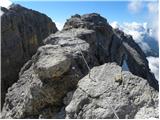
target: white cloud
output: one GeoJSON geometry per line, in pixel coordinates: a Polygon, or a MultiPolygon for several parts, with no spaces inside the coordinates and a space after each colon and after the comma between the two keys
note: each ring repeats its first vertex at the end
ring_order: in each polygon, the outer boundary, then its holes
{"type": "Polygon", "coordinates": [[[158,4],[158,0],[151,1],[145,2],[142,0],[131,0],[131,2],[129,2],[128,7],[128,9],[130,12],[135,14],[141,11],[143,7],[144,8],[146,5],[148,17],[147,21],[151,27],[152,29],[152,37],[154,37],[157,41],[159,40],[158,37],[158,32],[159,34],[158,28],[159,30],[158,25],[159,27],[158,20],[159,22],[158,17],[158,7],[159,9],[158,4]]]}
{"type": "Polygon", "coordinates": [[[127,23],[126,22],[120,25],[119,25],[117,21],[116,23],[115,21],[111,23],[111,25],[113,28],[117,28],[117,27],[121,30],[125,32],[127,34],[132,35],[132,36],[135,41],[147,55],[151,55],[151,54],[155,56],[156,55],[158,55],[158,43],[153,35],[154,32],[152,28],[151,29],[149,25],[148,27],[148,23],[144,22],[145,23],[139,23],[135,22],[127,23]]]}
{"type": "Polygon", "coordinates": [[[64,22],[55,22],[56,26],[58,29],[58,30],[62,30],[64,25],[64,22]]]}
{"type": "Polygon", "coordinates": [[[0,18],[3,14],[2,10],[1,9],[0,12],[0,18]]]}
{"type": "Polygon", "coordinates": [[[159,22],[158,17],[158,10],[159,6],[158,8],[158,2],[149,2],[147,6],[148,10],[148,20],[153,29],[152,36],[156,38],[156,40],[158,40],[158,36],[159,30],[158,25],[159,27],[158,20],[159,22]]]}
{"type": "Polygon", "coordinates": [[[145,31],[143,30],[147,27],[147,23],[141,23],[133,22],[129,23],[125,22],[124,25],[126,27],[131,30],[137,31],[140,32],[145,31]]]}
{"type": "Polygon", "coordinates": [[[110,24],[114,29],[119,28],[120,28],[120,27],[117,21],[115,21],[110,24]]]}
{"type": "MultiPolygon", "coordinates": [[[[1,7],[5,7],[5,8],[9,9],[9,8],[12,3],[10,0],[1,0],[0,5],[1,7]]],[[[0,18],[3,14],[3,11],[1,9],[0,12],[0,18]]]]}
{"type": "Polygon", "coordinates": [[[129,8],[130,12],[135,13],[139,12],[141,10],[142,6],[142,2],[139,0],[132,0],[128,5],[128,10],[129,8]]]}
{"type": "Polygon", "coordinates": [[[124,23],[122,27],[124,32],[128,34],[132,35],[133,38],[137,43],[142,42],[143,38],[143,35],[146,31],[144,27],[144,24],[145,24],[145,28],[146,27],[146,23],[138,23],[134,22],[130,23],[124,23]]]}
{"type": "Polygon", "coordinates": [[[149,4],[148,2],[147,8],[148,6],[148,11],[151,13],[157,13],[158,11],[158,3],[156,2],[150,2],[149,4]]]}
{"type": "Polygon", "coordinates": [[[131,23],[126,23],[126,22],[121,25],[117,24],[119,23],[115,21],[111,23],[111,26],[114,28],[118,28],[123,31],[127,34],[132,35],[132,36],[136,43],[138,43],[140,47],[141,47],[143,51],[147,53],[147,51],[148,53],[151,49],[149,45],[144,39],[144,38],[146,35],[150,36],[150,31],[148,31],[148,24],[146,22],[142,23],[133,22],[131,23]]]}
{"type": "Polygon", "coordinates": [[[149,62],[149,66],[151,70],[154,74],[157,80],[159,80],[159,58],[157,57],[147,57],[147,59],[149,62]]]}
{"type": "Polygon", "coordinates": [[[1,6],[6,8],[10,8],[8,7],[13,3],[9,0],[1,0],[0,5],[1,6]]]}
{"type": "Polygon", "coordinates": [[[148,17],[147,22],[149,23],[149,27],[150,25],[152,29],[152,37],[154,37],[158,42],[158,28],[159,30],[158,25],[159,27],[158,20],[159,22],[158,17],[158,7],[159,9],[158,4],[158,0],[156,1],[149,1],[146,3],[147,2],[143,2],[143,0],[132,0],[128,5],[128,9],[131,13],[135,13],[135,14],[141,11],[144,6],[146,6],[147,10],[148,17]]]}
{"type": "Polygon", "coordinates": [[[64,25],[64,21],[63,23],[57,22],[55,22],[56,26],[58,29],[58,30],[62,30],[64,25]]]}

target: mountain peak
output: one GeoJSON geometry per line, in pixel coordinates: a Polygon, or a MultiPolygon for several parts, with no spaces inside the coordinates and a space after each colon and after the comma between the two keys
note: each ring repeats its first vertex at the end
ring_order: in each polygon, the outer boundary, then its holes
{"type": "Polygon", "coordinates": [[[72,28],[82,28],[95,29],[93,30],[100,28],[102,29],[103,27],[105,30],[105,27],[109,28],[109,26],[111,30],[111,28],[107,21],[104,17],[100,16],[100,14],[95,13],[91,13],[89,14],[79,15],[77,14],[73,16],[69,19],[67,21],[65,24],[63,29],[66,30],[72,28]]]}

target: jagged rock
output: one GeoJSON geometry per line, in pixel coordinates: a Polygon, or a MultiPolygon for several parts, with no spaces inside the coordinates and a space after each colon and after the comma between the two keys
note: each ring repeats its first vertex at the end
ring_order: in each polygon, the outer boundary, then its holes
{"type": "Polygon", "coordinates": [[[115,62],[122,66],[124,60],[126,60],[127,66],[128,64],[129,71],[136,75],[148,80],[150,85],[154,87],[154,88],[158,90],[159,88],[158,82],[155,78],[153,74],[151,72],[148,65],[148,62],[144,53],[138,45],[134,41],[132,37],[133,36],[128,35],[121,31],[117,29],[112,29],[112,27],[108,24],[106,19],[95,13],[91,13],[93,14],[87,14],[80,16],[76,15],[71,17],[65,24],[63,30],[66,30],[74,28],[86,28],[92,30],[94,30],[96,35],[96,40],[92,40],[94,39],[88,37],[86,38],[80,37],[83,39],[87,41],[87,42],[94,41],[95,47],[94,45],[94,49],[96,48],[95,54],[100,64],[102,64],[106,62],[115,62]]]}
{"type": "MultiPolygon", "coordinates": [[[[62,51],[56,51],[54,50],[53,52],[53,46],[51,45],[47,45],[40,48],[38,52],[41,53],[40,58],[39,56],[38,60],[35,65],[35,70],[37,74],[38,74],[40,78],[45,79],[53,78],[62,76],[70,67],[71,62],[70,59],[69,59],[65,56],[64,55],[62,51]]],[[[59,46],[55,46],[55,50],[56,48],[57,47],[59,46]]]]}
{"type": "Polygon", "coordinates": [[[63,103],[67,106],[69,104],[72,99],[74,91],[71,91],[67,93],[66,96],[65,98],[64,96],[63,103]]]}
{"type": "Polygon", "coordinates": [[[65,109],[67,114],[66,118],[79,119],[103,119],[116,118],[116,117],[112,109],[113,108],[118,116],[118,117],[122,119],[129,118],[148,118],[147,116],[155,118],[158,118],[158,92],[153,89],[147,82],[146,80],[141,78],[134,75],[129,72],[124,71],[123,72],[121,67],[113,63],[109,63],[101,66],[95,67],[91,70],[90,74],[91,78],[88,75],[81,79],[78,83],[78,87],[75,92],[74,91],[73,97],[70,103],[65,109]],[[122,76],[118,78],[120,78],[122,82],[117,82],[115,78],[120,75],[122,76]],[[148,112],[152,113],[148,115],[148,112]],[[145,108],[145,111],[141,111],[144,110],[145,108]]]}
{"type": "Polygon", "coordinates": [[[159,118],[159,111],[158,107],[154,108],[153,106],[149,107],[143,106],[145,107],[141,108],[137,113],[136,112],[135,119],[141,118],[142,119],[148,119],[151,118],[149,119],[159,118]]]}
{"type": "Polygon", "coordinates": [[[4,101],[4,97],[7,90],[12,84],[18,80],[18,74],[20,70],[24,63],[28,61],[36,51],[39,46],[42,45],[42,40],[49,35],[49,34],[54,33],[58,30],[57,29],[55,25],[51,20],[50,18],[43,14],[33,10],[25,8],[19,5],[13,5],[8,9],[4,8],[0,9],[4,12],[2,16],[1,15],[2,26],[1,30],[2,34],[1,47],[2,54],[1,58],[2,66],[2,91],[2,105],[4,101]]]}
{"type": "MultiPolygon", "coordinates": [[[[156,79],[152,79],[151,75],[149,76],[150,72],[147,61],[141,50],[138,46],[134,46],[134,43],[130,36],[124,35],[124,37],[114,31],[111,27],[107,22],[107,20],[99,15],[94,13],[81,16],[79,15],[72,16],[72,18],[66,22],[63,30],[50,35],[43,41],[45,45],[39,48],[36,54],[24,65],[19,74],[19,80],[9,88],[8,92],[6,95],[5,103],[2,112],[2,118],[65,118],[65,108],[68,104],[72,98],[72,102],[74,99],[72,97],[72,93],[77,87],[77,82],[89,73],[88,65],[91,69],[92,67],[101,65],[101,64],[114,62],[123,67],[125,63],[129,71],[136,75],[140,77],[136,77],[130,73],[126,72],[123,76],[126,81],[130,79],[131,76],[138,81],[133,80],[133,88],[136,81],[140,86],[136,89],[141,90],[139,87],[141,86],[141,82],[147,84],[146,92],[143,91],[143,95],[148,91],[152,90],[156,97],[157,93],[154,89],[158,89],[158,83],[154,81],[156,79]],[[139,74],[135,71],[137,66],[141,70],[139,74]],[[25,91],[29,91],[29,93],[24,95],[20,95],[25,91]],[[149,87],[148,82],[153,84],[149,84],[153,87],[149,87]],[[147,80],[140,78],[141,77],[147,78],[147,80]],[[146,73],[143,72],[144,69],[146,73]]],[[[131,87],[132,88],[126,88],[127,86],[122,87],[123,81],[121,75],[121,67],[117,67],[117,65],[113,65],[113,68],[108,67],[107,71],[106,71],[109,78],[110,76],[115,84],[115,88],[113,92],[115,94],[112,96],[116,101],[119,97],[115,98],[121,88],[125,92],[125,88],[134,91],[138,93],[139,92],[138,97],[142,95],[141,91],[137,91],[131,87]],[[114,78],[112,76],[116,74],[119,74],[114,78]]],[[[89,83],[89,81],[82,83],[88,85],[88,90],[85,88],[86,91],[90,90],[93,87],[91,93],[94,97],[100,94],[106,89],[106,85],[110,87],[106,81],[100,82],[93,82],[94,80],[89,83]],[[91,84],[95,83],[94,88],[91,84]]],[[[132,115],[135,114],[133,110],[137,109],[133,107],[141,108],[143,105],[138,106],[131,105],[127,102],[128,98],[124,96],[127,106],[122,105],[118,110],[122,117],[126,117],[129,111],[124,112],[123,107],[128,110],[130,109],[132,115]],[[122,111],[125,113],[121,113],[120,110],[122,111]]],[[[78,87],[75,94],[85,99],[81,105],[89,103],[87,94],[86,96],[78,87]]],[[[69,111],[67,106],[67,116],[72,117],[72,113],[75,109],[70,109],[71,111],[69,111]]],[[[114,117],[112,112],[107,108],[106,116],[114,117]]],[[[97,116],[100,116],[102,111],[105,110],[100,108],[96,110],[98,112],[97,116]]],[[[101,76],[100,71],[104,71],[99,69],[96,72],[95,75],[101,76]]],[[[102,74],[103,78],[106,74],[102,74]]],[[[90,112],[88,110],[87,116],[90,112]]],[[[107,97],[103,96],[102,99],[107,97]]],[[[133,118],[131,115],[128,117],[133,118]]],[[[119,105],[121,102],[119,99],[119,105]]],[[[94,115],[92,118],[96,118],[94,115]]],[[[133,97],[133,94],[130,95],[133,97]]]]}
{"type": "Polygon", "coordinates": [[[80,47],[87,61],[90,61],[90,65],[94,66],[99,64],[96,58],[93,53],[92,49],[90,48],[88,43],[83,40],[77,37],[82,31],[84,35],[85,34],[94,33],[93,31],[84,29],[74,29],[66,31],[58,32],[55,34],[51,35],[43,41],[52,43],[56,42],[56,45],[50,45],[48,44],[39,48],[37,52],[28,63],[27,62],[20,72],[20,77],[17,83],[13,84],[13,86],[7,91],[5,103],[2,112],[2,118],[61,118],[60,115],[64,112],[64,107],[60,108],[63,104],[63,98],[67,92],[75,89],[77,84],[78,80],[88,73],[86,65],[81,56],[80,47]],[[19,95],[25,91],[31,91],[23,96],[19,95]],[[55,114],[50,115],[50,112],[45,112],[42,110],[50,111],[55,114]],[[77,42],[81,45],[77,46],[77,42]],[[21,110],[21,114],[17,112],[21,110]],[[12,103],[16,100],[17,102],[12,103]],[[16,96],[21,96],[17,98],[16,96]]]}
{"type": "Polygon", "coordinates": [[[129,36],[127,35],[123,32],[117,29],[115,30],[114,30],[119,37],[123,40],[123,43],[125,50],[127,53],[125,57],[130,72],[131,72],[136,75],[148,80],[149,84],[155,88],[157,90],[159,90],[159,87],[158,82],[153,74],[150,70],[148,64],[148,62],[146,58],[145,54],[138,45],[139,44],[136,44],[132,38],[132,36],[129,36]]]}
{"type": "Polygon", "coordinates": [[[54,112],[55,114],[59,110],[57,106],[61,107],[61,100],[67,91],[74,88],[75,87],[77,82],[75,78],[76,78],[72,70],[69,69],[71,65],[70,61],[68,61],[69,57],[67,57],[67,53],[64,53],[63,50],[64,49],[59,46],[55,45],[46,45],[39,48],[37,54],[32,57],[32,63],[29,68],[29,69],[21,71],[21,73],[20,78],[17,83],[13,84],[8,90],[8,92],[6,95],[6,101],[2,110],[2,116],[6,118],[43,118],[45,115],[45,118],[53,118],[55,117],[54,112]],[[38,66],[43,57],[44,57],[46,61],[43,64],[43,69],[39,66],[38,66]],[[37,72],[37,67],[44,71],[37,72]],[[61,58],[65,58],[63,62],[61,58]],[[58,76],[54,76],[57,75],[54,73],[58,73],[58,76]],[[45,74],[41,72],[45,72],[47,74],[45,74]],[[53,60],[55,62],[50,62],[53,60]],[[56,67],[60,69],[55,69],[56,67]],[[44,69],[46,68],[51,68],[49,69],[44,69]],[[64,74],[67,72],[69,74],[64,74]],[[48,60],[47,61],[47,56],[48,56],[48,60]],[[64,62],[65,64],[62,63],[64,62]]]}
{"type": "MultiPolygon", "coordinates": [[[[70,91],[75,90],[78,80],[88,73],[87,68],[83,60],[78,47],[76,43],[79,41],[81,49],[84,54],[88,62],[92,57],[95,64],[97,60],[90,53],[89,44],[84,41],[80,39],[75,37],[79,33],[82,31],[88,33],[93,31],[81,29],[73,30],[62,32],[58,32],[48,37],[51,39],[57,39],[60,41],[55,45],[48,44],[39,48],[37,52],[28,63],[27,62],[20,72],[20,77],[17,83],[13,84],[9,89],[6,95],[5,103],[2,112],[2,118],[61,118],[64,110],[63,103],[63,99],[69,90],[70,91]],[[30,91],[26,94],[25,91],[30,91]],[[21,93],[25,93],[22,96],[21,93]],[[21,113],[18,112],[21,111],[21,113]]],[[[46,41],[49,39],[47,37],[46,41]]]]}

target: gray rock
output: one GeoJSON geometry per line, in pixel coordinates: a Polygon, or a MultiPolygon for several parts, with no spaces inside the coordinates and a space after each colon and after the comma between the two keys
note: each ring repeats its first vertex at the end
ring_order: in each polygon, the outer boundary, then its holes
{"type": "MultiPolygon", "coordinates": [[[[70,67],[71,62],[70,59],[69,59],[64,55],[62,50],[56,51],[52,49],[54,49],[52,45],[45,45],[47,46],[43,46],[37,51],[41,53],[41,54],[37,61],[35,65],[35,70],[37,74],[38,74],[41,79],[47,79],[51,78],[51,79],[53,78],[62,76],[65,72],[67,72],[70,67]]],[[[54,46],[56,50],[56,48],[59,46],[54,46]]]]}
{"type": "Polygon", "coordinates": [[[145,107],[143,107],[136,113],[135,118],[136,119],[140,118],[143,119],[150,119],[159,118],[159,111],[157,106],[157,108],[151,107],[153,106],[149,107],[143,106],[145,107]]]}
{"type": "MultiPolygon", "coordinates": [[[[88,33],[92,33],[93,31],[82,29],[75,29],[62,32],[58,32],[48,37],[53,41],[59,39],[55,45],[48,44],[39,48],[37,52],[27,64],[22,68],[20,73],[18,82],[14,84],[10,87],[6,96],[5,103],[2,112],[2,118],[61,118],[61,115],[64,111],[63,103],[67,105],[70,100],[65,100],[66,102],[63,101],[63,97],[70,91],[75,89],[77,84],[78,80],[88,73],[87,67],[81,55],[80,51],[80,47],[88,63],[93,66],[94,65],[99,64],[96,58],[93,54],[90,48],[88,43],[83,40],[76,37],[82,31],[88,33]],[[18,94],[23,93],[24,91],[25,95],[19,97],[15,96],[21,96],[18,94]],[[29,91],[31,92],[25,94],[25,91],[29,91]],[[79,43],[79,47],[77,46],[77,42],[79,43]],[[14,103],[13,101],[18,101],[14,103]],[[93,60],[92,62],[89,60],[93,60]],[[17,112],[21,111],[21,113],[17,112]]],[[[49,40],[47,38],[45,41],[49,40]]]]}
{"type": "Polygon", "coordinates": [[[154,87],[157,91],[159,88],[158,82],[155,77],[151,72],[148,65],[148,62],[144,53],[138,45],[134,41],[132,37],[117,29],[114,30],[108,23],[106,19],[95,13],[91,13],[93,14],[87,14],[80,16],[76,15],[71,17],[65,24],[63,30],[67,30],[75,28],[83,28],[96,31],[94,35],[83,34],[79,36],[82,40],[83,39],[89,43],[90,43],[91,48],[92,46],[95,54],[95,55],[99,62],[101,64],[109,62],[115,62],[119,65],[121,66],[123,65],[123,61],[126,60],[129,70],[133,74],[148,80],[150,85],[154,87]],[[92,36],[92,38],[90,37],[88,36],[92,36]]]}
{"type": "Polygon", "coordinates": [[[32,56],[32,55],[36,53],[37,49],[41,44],[42,46],[42,40],[49,35],[49,34],[54,33],[58,30],[57,29],[55,25],[50,18],[43,14],[33,10],[25,8],[19,5],[12,5],[10,9],[7,9],[2,7],[2,10],[4,13],[1,17],[2,26],[1,31],[2,32],[1,49],[2,55],[1,53],[2,71],[1,77],[2,83],[2,92],[2,99],[1,105],[3,104],[4,100],[5,94],[7,91],[8,87],[9,87],[15,82],[18,80],[18,74],[21,68],[32,56]]]}
{"type": "Polygon", "coordinates": [[[67,93],[66,96],[65,98],[64,96],[63,103],[67,106],[69,104],[72,99],[74,91],[71,91],[67,93]]]}
{"type": "Polygon", "coordinates": [[[122,119],[129,118],[147,118],[149,117],[158,118],[158,92],[157,92],[151,87],[149,85],[146,80],[136,76],[130,73],[131,72],[122,71],[122,68],[114,63],[108,63],[101,66],[95,67],[91,70],[90,74],[91,78],[88,75],[81,79],[78,83],[78,87],[75,92],[74,91],[73,97],[70,103],[65,109],[67,114],[66,118],[77,119],[103,119],[116,118],[116,117],[112,109],[113,108],[118,116],[118,117],[122,119]],[[150,113],[149,115],[147,114],[150,113]]]}
{"type": "Polygon", "coordinates": [[[21,71],[21,74],[19,80],[8,89],[8,93],[6,95],[5,103],[3,108],[2,111],[2,118],[53,118],[57,116],[58,116],[61,105],[61,101],[67,92],[67,91],[71,90],[75,87],[77,82],[76,79],[75,75],[73,73],[71,68],[71,70],[69,69],[71,65],[70,61],[67,60],[70,59],[60,46],[54,45],[46,45],[39,48],[37,54],[32,57],[32,64],[27,70],[23,69],[25,71],[21,71]],[[39,64],[43,61],[43,69],[39,64]],[[40,71],[36,69],[41,69],[41,71],[40,71]],[[68,74],[65,73],[67,72],[68,74]]]}
{"type": "Polygon", "coordinates": [[[123,32],[117,29],[115,30],[114,30],[119,37],[123,40],[123,45],[125,49],[126,53],[127,51],[126,57],[126,61],[130,72],[131,72],[136,75],[148,80],[149,84],[157,90],[159,90],[159,87],[158,82],[155,77],[152,73],[149,68],[147,59],[146,58],[145,54],[138,45],[138,44],[135,43],[132,37],[127,35],[123,32]]]}
{"type": "Polygon", "coordinates": [[[69,90],[75,90],[78,80],[88,73],[87,67],[83,60],[79,50],[79,47],[81,48],[85,58],[86,58],[88,62],[91,58],[93,58],[95,65],[97,60],[90,53],[89,44],[81,39],[74,37],[83,30],[83,33],[87,32],[91,32],[93,31],[81,29],[73,30],[62,32],[58,32],[48,37],[51,39],[59,38],[58,43],[55,45],[48,44],[39,48],[37,52],[28,63],[26,63],[20,72],[19,77],[20,77],[17,83],[13,84],[9,89],[7,95],[6,93],[6,98],[4,106],[2,112],[2,118],[61,118],[64,111],[64,107],[62,107],[63,99],[69,90]],[[24,91],[31,91],[20,98],[15,96],[20,96],[19,94],[24,91]],[[81,45],[77,46],[77,41],[81,45]],[[21,114],[17,113],[21,110],[21,114]],[[18,101],[13,104],[13,101],[18,101]],[[11,105],[11,107],[9,106],[7,105],[11,105]]]}
{"type": "Polygon", "coordinates": [[[134,118],[139,109],[151,103],[149,98],[153,98],[153,102],[157,108],[158,101],[156,103],[158,91],[153,89],[158,89],[158,84],[153,82],[152,87],[147,84],[154,80],[151,76],[149,76],[150,71],[148,68],[148,63],[140,48],[136,46],[130,36],[126,36],[124,37],[114,31],[107,22],[106,19],[96,14],[86,14],[88,15],[81,16],[77,15],[72,17],[65,25],[63,30],[50,35],[45,39],[43,41],[45,45],[39,48],[35,55],[22,68],[19,74],[19,80],[9,88],[8,92],[6,95],[5,103],[2,112],[2,118],[65,118],[65,107],[67,106],[66,110],[68,118],[113,118],[115,117],[109,106],[106,103],[106,98],[110,97],[109,102],[113,102],[113,108],[116,107],[117,114],[122,118],[134,118]],[[91,71],[91,75],[89,74],[91,68],[105,63],[109,63],[103,67],[105,68],[100,67],[95,70],[95,68],[91,71]],[[130,72],[122,72],[122,69],[124,61],[130,72]],[[146,85],[144,91],[140,88],[142,85],[146,85]],[[148,90],[149,91],[154,94],[150,97],[150,93],[147,95],[148,90]],[[136,67],[140,68],[140,73],[138,74],[136,67]],[[136,74],[141,77],[136,77],[130,73],[136,74]],[[77,83],[80,79],[78,86],[82,86],[77,88],[77,83]],[[75,91],[74,95],[68,93],[75,91]],[[98,102],[98,107],[93,104],[98,102]],[[143,74],[143,68],[147,72],[143,74]],[[89,75],[91,79],[87,79],[89,75]],[[130,80],[130,84],[126,81],[130,80]],[[25,91],[29,91],[26,95],[25,91]],[[95,80],[96,77],[100,80],[95,80]],[[83,112],[81,107],[84,107],[83,112]],[[115,65],[111,62],[117,63],[115,65]],[[134,96],[138,97],[139,99],[135,98],[134,96]],[[141,69],[140,66],[144,66],[141,69]],[[148,79],[140,78],[144,77],[148,79]]]}

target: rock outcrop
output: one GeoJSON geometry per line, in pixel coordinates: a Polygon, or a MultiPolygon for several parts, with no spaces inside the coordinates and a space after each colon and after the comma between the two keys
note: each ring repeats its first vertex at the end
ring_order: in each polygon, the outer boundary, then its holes
{"type": "Polygon", "coordinates": [[[43,14],[33,10],[25,8],[19,5],[13,5],[15,4],[11,5],[10,9],[2,8],[4,7],[1,8],[2,12],[4,12],[2,16],[1,15],[2,26],[1,30],[2,34],[1,46],[2,56],[2,65],[2,83],[2,102],[3,104],[4,97],[7,90],[12,84],[18,80],[18,74],[21,68],[32,56],[36,52],[38,47],[42,44],[42,40],[48,36],[49,34],[54,33],[58,30],[57,29],[55,25],[51,20],[50,18],[43,14]]]}
{"type": "Polygon", "coordinates": [[[159,90],[159,87],[158,82],[155,77],[153,73],[150,70],[148,64],[148,62],[144,53],[138,45],[138,44],[135,43],[131,36],[126,35],[125,33],[117,29],[115,30],[113,31],[115,31],[117,35],[119,35],[122,40],[123,40],[123,44],[127,53],[127,56],[126,54],[125,59],[126,61],[130,72],[136,75],[148,80],[149,84],[155,88],[157,90],[159,90]]]}
{"type": "MultiPolygon", "coordinates": [[[[141,49],[134,41],[132,37],[133,36],[128,35],[121,31],[117,29],[114,30],[107,22],[107,20],[99,15],[99,14],[94,13],[92,14],[86,14],[81,16],[79,15],[72,16],[71,19],[67,20],[67,21],[64,26],[64,30],[70,29],[73,28],[85,28],[90,29],[95,31],[96,37],[96,41],[93,43],[95,44],[94,48],[96,48],[95,54],[100,64],[102,64],[106,62],[115,62],[119,65],[122,66],[124,62],[124,60],[126,61],[129,69],[132,73],[136,75],[144,78],[148,80],[151,86],[152,86],[156,89],[158,89],[159,88],[158,83],[154,76],[150,71],[148,64],[148,62],[144,53],[141,49]]],[[[87,42],[93,41],[89,37],[87,42]]],[[[83,36],[79,38],[85,39],[83,36]]]]}
{"type": "MultiPolygon", "coordinates": [[[[94,58],[89,52],[89,44],[82,40],[74,37],[74,33],[81,33],[81,32],[85,33],[85,29],[73,29],[73,30],[62,32],[58,32],[55,34],[50,36],[49,38],[54,39],[52,38],[58,39],[58,35],[59,36],[63,37],[59,40],[59,44],[55,45],[48,44],[39,48],[36,54],[32,58],[31,60],[27,62],[21,70],[19,74],[20,77],[17,83],[13,84],[8,90],[6,97],[4,106],[2,110],[2,116],[5,118],[57,118],[61,117],[58,114],[60,109],[63,105],[63,99],[69,90],[70,91],[75,90],[78,80],[88,73],[88,71],[80,54],[79,48],[76,45],[77,40],[81,45],[82,51],[86,52],[85,58],[87,55],[89,59],[94,58]]],[[[93,32],[86,29],[86,33],[93,32]]]]}
{"type": "Polygon", "coordinates": [[[122,68],[114,63],[109,63],[96,67],[93,68],[90,73],[90,78],[88,75],[86,76],[78,82],[78,87],[74,93],[71,101],[69,105],[65,108],[66,112],[66,118],[71,119],[106,119],[117,118],[116,115],[121,119],[132,119],[137,118],[141,119],[148,118],[158,118],[158,92],[157,92],[148,84],[146,80],[136,76],[127,71],[122,71],[122,68]],[[151,114],[146,113],[151,111],[151,114]]]}
{"type": "MultiPolygon", "coordinates": [[[[113,112],[111,110],[107,105],[101,105],[97,111],[98,112],[97,116],[91,116],[92,112],[84,110],[94,109],[94,102],[96,103],[105,101],[107,96],[115,103],[114,106],[119,117],[124,118],[133,118],[144,113],[142,111],[146,107],[153,112],[157,110],[150,107],[157,107],[158,103],[158,83],[150,72],[147,61],[144,54],[137,44],[133,40],[131,36],[126,35],[122,32],[113,30],[111,26],[108,24],[106,19],[97,14],[93,13],[94,14],[87,14],[82,16],[78,15],[73,16],[66,22],[63,30],[50,35],[43,41],[45,45],[39,48],[35,55],[24,65],[19,74],[19,80],[9,88],[6,97],[4,106],[2,110],[2,118],[66,118],[89,118],[99,118],[103,113],[105,118],[114,118],[113,112]],[[124,111],[123,108],[126,110],[134,110],[129,113],[129,111],[124,111]],[[80,103],[75,104],[78,98],[80,103]],[[128,72],[122,72],[122,70],[128,70],[128,72]],[[103,64],[104,65],[99,67],[95,67],[103,64]],[[101,68],[105,65],[105,69],[101,68]],[[82,87],[82,91],[78,91],[82,87]],[[96,77],[100,80],[95,80],[96,77]],[[78,82],[78,88],[76,87],[78,82]],[[100,98],[96,97],[100,95],[100,98]],[[93,70],[90,71],[91,67],[93,70]],[[105,108],[100,108],[102,106],[105,108]]],[[[157,113],[152,117],[157,117],[157,113]]],[[[96,113],[96,107],[94,111],[96,113]]]]}

